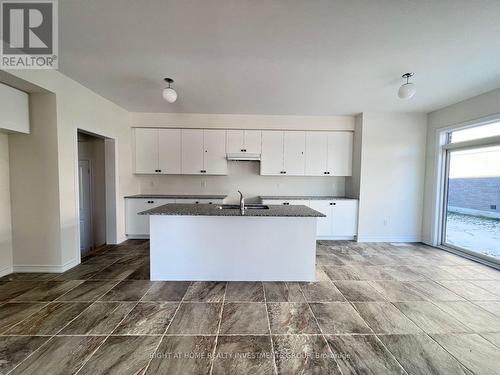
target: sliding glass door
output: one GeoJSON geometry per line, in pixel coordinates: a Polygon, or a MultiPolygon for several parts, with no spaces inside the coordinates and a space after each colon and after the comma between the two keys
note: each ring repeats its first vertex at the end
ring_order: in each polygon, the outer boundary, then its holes
{"type": "Polygon", "coordinates": [[[480,127],[449,133],[449,141],[446,147],[445,200],[444,204],[442,244],[449,247],[495,262],[500,262],[500,142],[495,144],[496,137],[495,133],[490,137],[492,129],[500,131],[500,123],[490,124],[485,130],[480,127]],[[481,138],[485,133],[486,137],[481,138]]]}

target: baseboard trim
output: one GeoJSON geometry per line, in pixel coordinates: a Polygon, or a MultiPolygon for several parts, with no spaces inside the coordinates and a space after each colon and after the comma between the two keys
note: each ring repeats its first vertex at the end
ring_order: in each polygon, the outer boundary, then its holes
{"type": "Polygon", "coordinates": [[[13,267],[11,266],[6,266],[1,269],[0,270],[0,277],[6,276],[7,275],[13,273],[13,267]]]}
{"type": "Polygon", "coordinates": [[[317,236],[316,239],[319,240],[354,240],[355,238],[355,236],[317,236]]]}
{"type": "Polygon", "coordinates": [[[128,239],[148,239],[151,237],[148,235],[127,235],[126,237],[126,241],[128,239]]]}
{"type": "Polygon", "coordinates": [[[357,242],[408,242],[412,243],[417,242],[421,242],[421,238],[418,236],[387,236],[367,235],[358,235],[357,240],[357,242]]]}
{"type": "Polygon", "coordinates": [[[74,259],[69,261],[62,265],[15,265],[13,267],[13,272],[26,273],[33,273],[37,272],[44,273],[61,273],[66,271],[74,267],[80,263],[77,259],[74,259]]]}

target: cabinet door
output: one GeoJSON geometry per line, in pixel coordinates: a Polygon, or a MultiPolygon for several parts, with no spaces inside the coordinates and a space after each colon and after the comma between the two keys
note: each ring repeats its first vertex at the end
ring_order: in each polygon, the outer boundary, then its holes
{"type": "Polygon", "coordinates": [[[283,131],[262,131],[262,142],[261,165],[260,175],[283,175],[284,168],[283,163],[283,131]]]}
{"type": "Polygon", "coordinates": [[[328,170],[332,176],[352,176],[353,136],[353,132],[330,132],[328,135],[328,170]]]}
{"type": "Polygon", "coordinates": [[[323,176],[328,175],[327,167],[328,149],[328,132],[319,132],[313,131],[311,132],[306,132],[305,162],[305,174],[308,176],[323,176]]]}
{"type": "Polygon", "coordinates": [[[250,153],[260,154],[261,153],[262,131],[258,130],[245,130],[244,133],[244,146],[245,152],[250,153]]]}
{"type": "Polygon", "coordinates": [[[243,130],[227,130],[226,137],[227,135],[226,149],[227,153],[238,153],[243,152],[244,148],[244,143],[245,131],[243,130]]]}
{"type": "Polygon", "coordinates": [[[226,143],[226,130],[204,130],[204,169],[206,174],[217,175],[227,175],[226,143]]]}
{"type": "Polygon", "coordinates": [[[204,167],[203,166],[204,149],[203,144],[203,129],[182,129],[181,132],[181,168],[182,174],[203,174],[204,167]]]}
{"type": "Polygon", "coordinates": [[[286,173],[286,175],[299,176],[305,174],[305,132],[301,131],[284,131],[284,170],[286,173]]]}
{"type": "Polygon", "coordinates": [[[332,218],[332,232],[334,236],[354,236],[357,234],[358,202],[357,200],[338,200],[334,202],[332,218]]]}
{"type": "Polygon", "coordinates": [[[330,201],[318,200],[310,200],[309,207],[326,215],[326,217],[317,218],[317,236],[332,236],[332,218],[333,206],[330,201]]]}
{"type": "Polygon", "coordinates": [[[159,159],[159,169],[162,174],[181,174],[181,129],[158,129],[159,159]]]}
{"type": "Polygon", "coordinates": [[[160,206],[169,203],[174,203],[174,199],[140,199],[126,199],[126,234],[129,236],[145,236],[149,235],[149,215],[138,215],[140,212],[160,206]]]}
{"type": "Polygon", "coordinates": [[[142,174],[152,174],[157,173],[158,168],[158,129],[135,128],[135,173],[142,174]]]}

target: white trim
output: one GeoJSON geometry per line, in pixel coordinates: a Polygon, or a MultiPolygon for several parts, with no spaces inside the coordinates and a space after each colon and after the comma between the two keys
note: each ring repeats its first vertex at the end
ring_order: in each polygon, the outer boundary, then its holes
{"type": "Polygon", "coordinates": [[[443,149],[448,150],[456,150],[458,149],[463,150],[475,148],[493,146],[497,146],[500,142],[500,136],[494,136],[490,137],[469,140],[461,142],[453,143],[446,144],[442,146],[443,149]]]}
{"type": "Polygon", "coordinates": [[[316,239],[319,240],[355,240],[355,236],[317,236],[316,239]]]}
{"type": "Polygon", "coordinates": [[[74,267],[80,263],[79,259],[73,259],[62,265],[13,265],[13,272],[28,273],[40,272],[43,273],[61,273],[66,271],[74,267]]]}
{"type": "Polygon", "coordinates": [[[358,234],[357,242],[421,242],[421,237],[414,235],[400,235],[396,236],[388,235],[367,235],[359,236],[358,234]]]}
{"type": "Polygon", "coordinates": [[[13,267],[11,266],[6,266],[1,269],[0,270],[0,277],[2,277],[9,274],[13,273],[13,267]]]}

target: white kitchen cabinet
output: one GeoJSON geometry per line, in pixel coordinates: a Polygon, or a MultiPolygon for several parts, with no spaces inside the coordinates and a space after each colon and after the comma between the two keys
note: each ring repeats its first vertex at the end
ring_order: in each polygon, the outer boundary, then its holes
{"type": "Polygon", "coordinates": [[[244,146],[245,152],[250,153],[257,154],[261,154],[262,131],[258,130],[245,130],[244,133],[244,146]]]}
{"type": "Polygon", "coordinates": [[[226,145],[226,130],[192,129],[183,129],[181,137],[182,139],[182,174],[202,174],[223,175],[227,174],[226,145]]]}
{"type": "Polygon", "coordinates": [[[268,199],[264,199],[261,204],[272,205],[305,205],[326,215],[326,217],[317,218],[317,237],[320,239],[354,239],[357,234],[358,210],[358,200],[350,199],[336,199],[332,200],[320,199],[288,200],[268,199]]]}
{"type": "Polygon", "coordinates": [[[261,154],[261,142],[262,132],[259,130],[227,130],[227,138],[226,149],[227,153],[242,153],[261,154]]]}
{"type": "Polygon", "coordinates": [[[326,217],[322,217],[317,219],[317,236],[331,236],[333,231],[332,217],[333,211],[333,202],[325,200],[310,200],[309,203],[309,207],[326,215],[326,217]]]}
{"type": "Polygon", "coordinates": [[[244,130],[227,130],[226,135],[226,149],[227,153],[237,153],[244,152],[244,130]]]}
{"type": "Polygon", "coordinates": [[[158,168],[161,174],[181,174],[181,129],[158,129],[158,168]]]}
{"type": "Polygon", "coordinates": [[[158,173],[158,129],[136,128],[135,131],[135,172],[139,174],[153,174],[158,173]]]}
{"type": "Polygon", "coordinates": [[[306,142],[305,151],[306,155],[305,168],[305,176],[319,176],[328,175],[327,165],[328,153],[328,132],[314,131],[308,131],[306,134],[306,142]]]}
{"type": "Polygon", "coordinates": [[[204,155],[203,166],[204,174],[219,175],[227,175],[226,143],[226,130],[209,130],[207,129],[203,131],[204,133],[204,155]]]}
{"type": "Polygon", "coordinates": [[[203,164],[204,153],[203,134],[203,129],[182,129],[181,133],[182,153],[181,159],[182,169],[182,174],[202,174],[204,169],[203,164]]]}
{"type": "Polygon", "coordinates": [[[284,153],[284,140],[283,131],[262,131],[262,142],[261,165],[260,175],[283,175],[284,169],[283,159],[284,153]]]}
{"type": "Polygon", "coordinates": [[[149,236],[149,215],[138,215],[140,212],[170,203],[175,203],[174,199],[136,198],[125,199],[126,209],[126,235],[131,238],[143,238],[149,236]]]}
{"type": "Polygon", "coordinates": [[[332,222],[332,237],[342,238],[346,237],[347,238],[353,237],[357,235],[358,211],[358,200],[335,200],[333,205],[332,222]]]}
{"type": "Polygon", "coordinates": [[[305,172],[305,132],[301,131],[262,131],[261,175],[280,175],[303,176],[305,172]]]}
{"type": "Polygon", "coordinates": [[[176,203],[191,204],[223,204],[223,199],[208,199],[202,198],[200,199],[176,199],[176,203]]]}
{"type": "Polygon", "coordinates": [[[181,144],[180,129],[164,129],[142,128],[135,128],[135,173],[140,174],[179,174],[181,171],[181,144]]]}
{"type": "Polygon", "coordinates": [[[286,175],[297,176],[303,176],[305,173],[305,131],[284,131],[284,154],[283,158],[284,162],[284,171],[286,175]]]}
{"type": "Polygon", "coordinates": [[[328,132],[328,171],[330,176],[351,176],[352,174],[353,137],[353,132],[328,132]]]}

